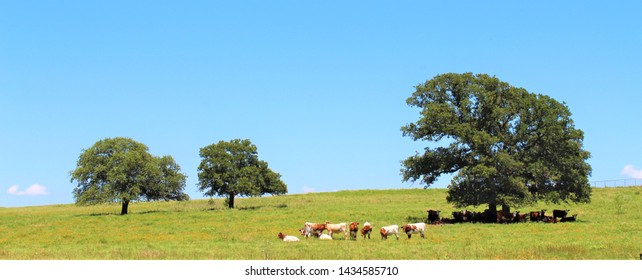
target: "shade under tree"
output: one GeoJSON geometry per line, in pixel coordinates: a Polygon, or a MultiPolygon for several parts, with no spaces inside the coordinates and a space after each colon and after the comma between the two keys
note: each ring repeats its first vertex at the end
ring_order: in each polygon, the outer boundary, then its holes
{"type": "Polygon", "coordinates": [[[531,93],[524,89],[512,86],[486,74],[461,74],[449,73],[437,76],[415,87],[416,91],[407,100],[407,105],[421,109],[419,121],[402,126],[402,135],[430,143],[423,152],[410,157],[403,161],[403,181],[420,181],[428,188],[441,174],[454,173],[454,177],[448,187],[447,201],[459,207],[488,204],[490,210],[496,211],[498,204],[506,211],[512,206],[526,205],[542,200],[554,203],[567,202],[590,203],[591,190],[588,180],[592,167],[585,161],[591,156],[583,147],[583,132],[575,128],[568,107],[545,95],[531,93]]]}
{"type": "Polygon", "coordinates": [[[287,193],[287,186],[280,178],[281,175],[271,170],[268,166],[267,162],[259,160],[256,146],[252,144],[250,140],[234,139],[230,141],[219,141],[218,143],[209,145],[200,149],[201,162],[198,168],[199,188],[205,195],[212,196],[227,196],[227,204],[229,208],[234,208],[235,197],[240,196],[258,196],[266,194],[278,195],[287,193]]]}
{"type": "Polygon", "coordinates": [[[186,176],[180,172],[180,167],[171,156],[156,157],[150,154],[147,146],[130,138],[118,137],[104,139],[97,142],[91,147],[83,151],[79,157],[76,169],[70,172],[72,182],[76,181],[77,185],[72,191],[77,205],[121,202],[121,215],[127,214],[129,203],[133,201],[172,200],[188,200],[189,196],[183,192],[185,187],[186,176]]]}

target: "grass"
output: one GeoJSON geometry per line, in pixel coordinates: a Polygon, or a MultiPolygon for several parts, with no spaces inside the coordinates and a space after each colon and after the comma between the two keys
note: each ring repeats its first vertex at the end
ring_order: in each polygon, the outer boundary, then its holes
{"type": "MultiPolygon", "coordinates": [[[[0,208],[0,259],[34,259],[43,260],[90,259],[113,260],[147,259],[194,260],[206,259],[229,260],[279,260],[288,259],[321,260],[345,259],[352,260],[387,259],[452,260],[556,260],[584,260],[639,259],[642,249],[642,187],[624,187],[620,188],[595,188],[590,204],[551,205],[540,203],[520,210],[524,212],[541,209],[570,209],[572,214],[578,214],[578,221],[574,223],[545,224],[541,223],[502,224],[459,224],[440,226],[430,226],[424,240],[416,236],[409,240],[403,235],[398,241],[393,237],[383,242],[375,231],[371,239],[352,241],[340,240],[339,235],[331,242],[303,238],[299,243],[284,243],[276,237],[278,231],[295,236],[305,222],[371,222],[375,228],[392,224],[400,225],[416,219],[425,219],[427,209],[441,209],[443,214],[458,210],[445,202],[446,193],[444,189],[367,190],[237,199],[237,209],[225,209],[222,199],[181,202],[158,202],[136,203],[130,205],[130,214],[121,217],[119,204],[80,207],[72,205],[57,205],[36,207],[0,208]]],[[[480,212],[483,207],[468,209],[480,212]]]]}

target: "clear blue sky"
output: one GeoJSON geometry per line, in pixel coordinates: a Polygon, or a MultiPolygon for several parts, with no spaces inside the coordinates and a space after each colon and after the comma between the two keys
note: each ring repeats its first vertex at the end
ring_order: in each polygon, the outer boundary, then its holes
{"type": "MultiPolygon", "coordinates": [[[[69,171],[74,170],[79,153],[101,139],[120,136],[132,138],[147,145],[153,155],[172,155],[188,176],[186,191],[193,198],[203,198],[196,185],[199,148],[223,140],[248,138],[258,146],[259,156],[281,175],[291,193],[318,192],[352,189],[417,188],[423,185],[401,182],[401,161],[426,146],[401,135],[400,127],[419,118],[418,111],[404,104],[416,85],[445,72],[486,73],[531,92],[545,94],[567,104],[577,127],[585,132],[585,149],[591,152],[592,181],[639,177],[642,169],[642,1],[626,1],[595,3],[584,1],[549,1],[533,3],[518,1],[435,3],[424,1],[353,2],[347,1],[0,1],[0,207],[73,203],[69,171]]],[[[433,187],[446,187],[450,178],[442,178],[433,187]]]]}

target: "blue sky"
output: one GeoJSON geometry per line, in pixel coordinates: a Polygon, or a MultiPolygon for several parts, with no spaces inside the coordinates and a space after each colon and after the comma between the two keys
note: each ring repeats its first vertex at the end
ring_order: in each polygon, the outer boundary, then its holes
{"type": "MultiPolygon", "coordinates": [[[[188,176],[186,191],[192,198],[203,198],[196,185],[199,148],[223,140],[248,138],[258,147],[259,157],[281,174],[291,193],[318,192],[351,189],[417,188],[423,185],[401,182],[401,161],[427,145],[402,136],[400,127],[419,118],[418,111],[404,104],[416,85],[442,73],[459,72],[486,73],[531,92],[545,94],[567,104],[577,127],[585,132],[584,148],[593,154],[589,162],[593,168],[591,181],[642,177],[642,112],[642,4],[638,1],[603,3],[576,1],[524,3],[520,1],[430,3],[426,1],[376,1],[365,3],[343,1],[0,1],[0,207],[72,203],[70,175],[82,150],[107,137],[130,137],[147,145],[153,155],[172,155],[188,176]]],[[[451,178],[443,177],[433,187],[446,187],[451,178]]]]}

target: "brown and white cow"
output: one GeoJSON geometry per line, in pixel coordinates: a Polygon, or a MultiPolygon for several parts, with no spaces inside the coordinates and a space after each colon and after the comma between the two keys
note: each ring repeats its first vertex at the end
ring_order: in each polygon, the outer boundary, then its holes
{"type": "Polygon", "coordinates": [[[282,240],[286,242],[294,242],[299,241],[299,238],[295,237],[296,236],[285,235],[281,232],[279,232],[278,235],[278,237],[282,240]]]}
{"type": "Polygon", "coordinates": [[[537,222],[542,221],[545,215],[546,209],[543,209],[539,211],[534,211],[530,212],[530,221],[533,222],[537,222]]]}
{"type": "Polygon", "coordinates": [[[419,233],[422,238],[425,238],[425,234],[426,224],[422,222],[419,223],[409,224],[402,226],[402,230],[407,234],[408,238],[409,239],[410,239],[412,234],[415,233],[419,233]]]}
{"type": "Polygon", "coordinates": [[[393,235],[393,233],[396,237],[398,241],[399,240],[398,225],[389,225],[391,226],[386,226],[381,228],[380,231],[380,235],[381,233],[382,240],[387,240],[388,235],[393,235]]]}
{"type": "Polygon", "coordinates": [[[325,229],[326,231],[326,224],[318,223],[314,223],[306,222],[303,228],[299,230],[301,234],[307,238],[312,235],[314,234],[315,235],[319,234],[320,235],[325,229]]]}
{"type": "Polygon", "coordinates": [[[372,227],[370,223],[369,222],[365,222],[362,229],[361,228],[361,232],[363,236],[364,240],[365,240],[367,234],[368,238],[369,239],[370,239],[370,235],[372,231],[372,227]]]}
{"type": "Polygon", "coordinates": [[[357,222],[353,222],[349,224],[350,238],[351,240],[355,240],[356,242],[357,237],[357,233],[359,229],[358,227],[359,223],[357,222]]]}

